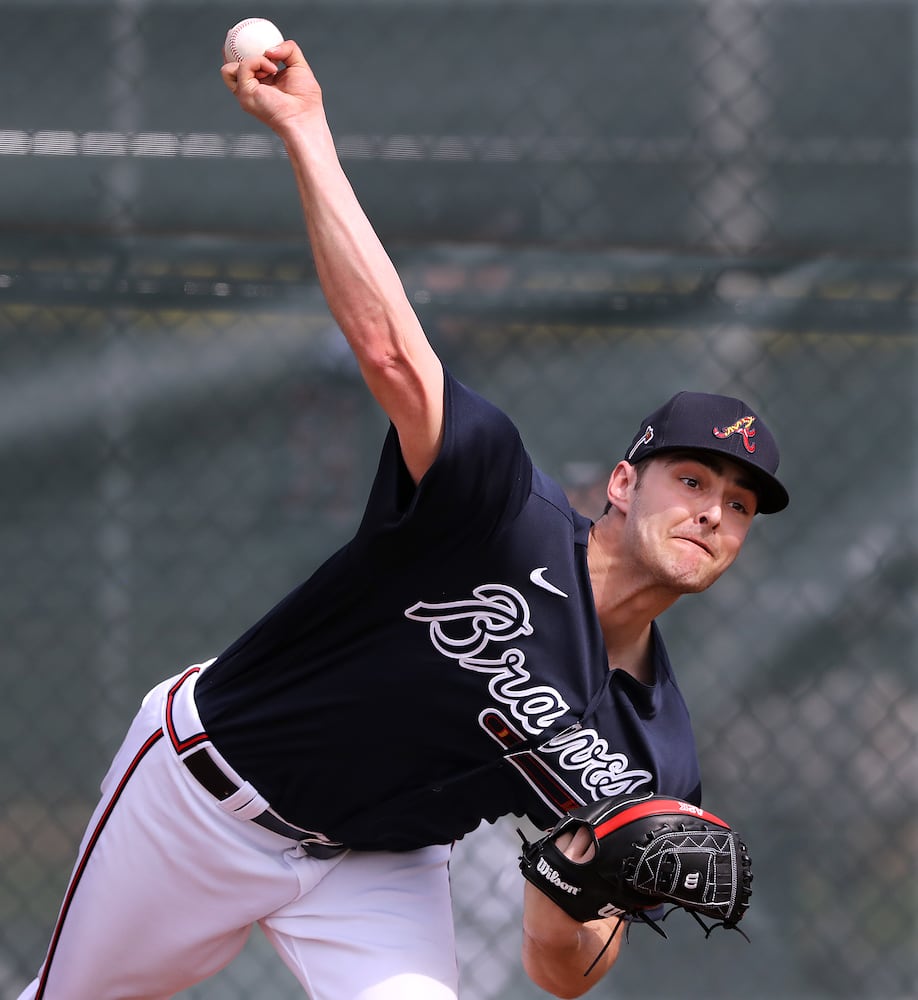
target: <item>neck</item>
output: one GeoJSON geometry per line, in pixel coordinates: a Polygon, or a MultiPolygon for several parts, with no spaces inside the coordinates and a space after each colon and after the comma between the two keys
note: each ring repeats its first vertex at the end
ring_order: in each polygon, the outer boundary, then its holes
{"type": "Polygon", "coordinates": [[[605,640],[610,669],[622,669],[646,684],[654,681],[651,641],[651,627],[653,620],[674,603],[679,595],[661,587],[658,583],[642,577],[624,551],[620,541],[621,515],[613,510],[593,525],[588,545],[588,564],[596,609],[605,640]]]}

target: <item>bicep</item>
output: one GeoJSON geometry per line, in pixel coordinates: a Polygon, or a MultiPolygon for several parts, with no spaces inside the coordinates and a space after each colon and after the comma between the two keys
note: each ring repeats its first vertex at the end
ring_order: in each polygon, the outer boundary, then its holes
{"type": "Polygon", "coordinates": [[[408,389],[401,398],[401,405],[394,403],[389,415],[398,433],[400,447],[405,464],[415,484],[418,484],[435,460],[442,446],[444,429],[444,379],[442,365],[432,350],[428,359],[423,359],[417,377],[416,386],[408,389]]]}
{"type": "Polygon", "coordinates": [[[396,429],[403,460],[415,484],[419,483],[438,455],[443,439],[444,411],[444,376],[441,362],[422,334],[414,338],[411,349],[403,352],[385,352],[379,357],[358,354],[358,361],[368,387],[396,429]]]}

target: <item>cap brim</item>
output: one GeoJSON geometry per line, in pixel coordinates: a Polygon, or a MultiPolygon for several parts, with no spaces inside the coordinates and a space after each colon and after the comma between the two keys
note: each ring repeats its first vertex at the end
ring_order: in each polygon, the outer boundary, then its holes
{"type": "Polygon", "coordinates": [[[757,513],[768,514],[779,512],[787,507],[789,503],[789,494],[783,485],[774,477],[756,467],[742,462],[754,474],[756,482],[756,492],[758,500],[757,513]]]}
{"type": "Polygon", "coordinates": [[[735,455],[726,455],[721,451],[710,449],[711,453],[723,458],[725,457],[744,467],[753,478],[757,500],[757,513],[770,514],[779,512],[789,505],[789,494],[785,488],[778,479],[753,463],[735,455]]]}

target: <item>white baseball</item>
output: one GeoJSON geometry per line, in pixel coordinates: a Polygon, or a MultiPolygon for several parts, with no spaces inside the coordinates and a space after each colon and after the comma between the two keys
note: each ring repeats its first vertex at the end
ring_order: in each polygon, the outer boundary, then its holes
{"type": "Polygon", "coordinates": [[[263,18],[246,18],[229,29],[224,44],[223,52],[226,62],[238,62],[246,58],[263,55],[266,50],[275,47],[284,40],[282,33],[271,21],[263,18]]]}

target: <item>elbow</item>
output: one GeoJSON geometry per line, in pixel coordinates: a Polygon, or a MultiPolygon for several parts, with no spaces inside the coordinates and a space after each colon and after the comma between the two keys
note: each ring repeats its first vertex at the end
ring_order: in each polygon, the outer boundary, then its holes
{"type": "Polygon", "coordinates": [[[366,380],[371,385],[388,385],[402,387],[409,385],[418,380],[416,361],[407,346],[391,335],[388,330],[376,332],[363,338],[356,353],[361,369],[366,380]]]}
{"type": "Polygon", "coordinates": [[[357,338],[351,338],[355,352],[364,370],[379,377],[386,377],[397,371],[405,365],[407,360],[406,353],[385,323],[367,323],[357,338]]]}
{"type": "Polygon", "coordinates": [[[527,975],[534,985],[551,996],[563,1000],[574,1000],[585,995],[593,985],[592,981],[583,980],[587,984],[582,987],[573,985],[569,983],[557,983],[550,978],[539,974],[534,970],[526,969],[527,975]]]}

